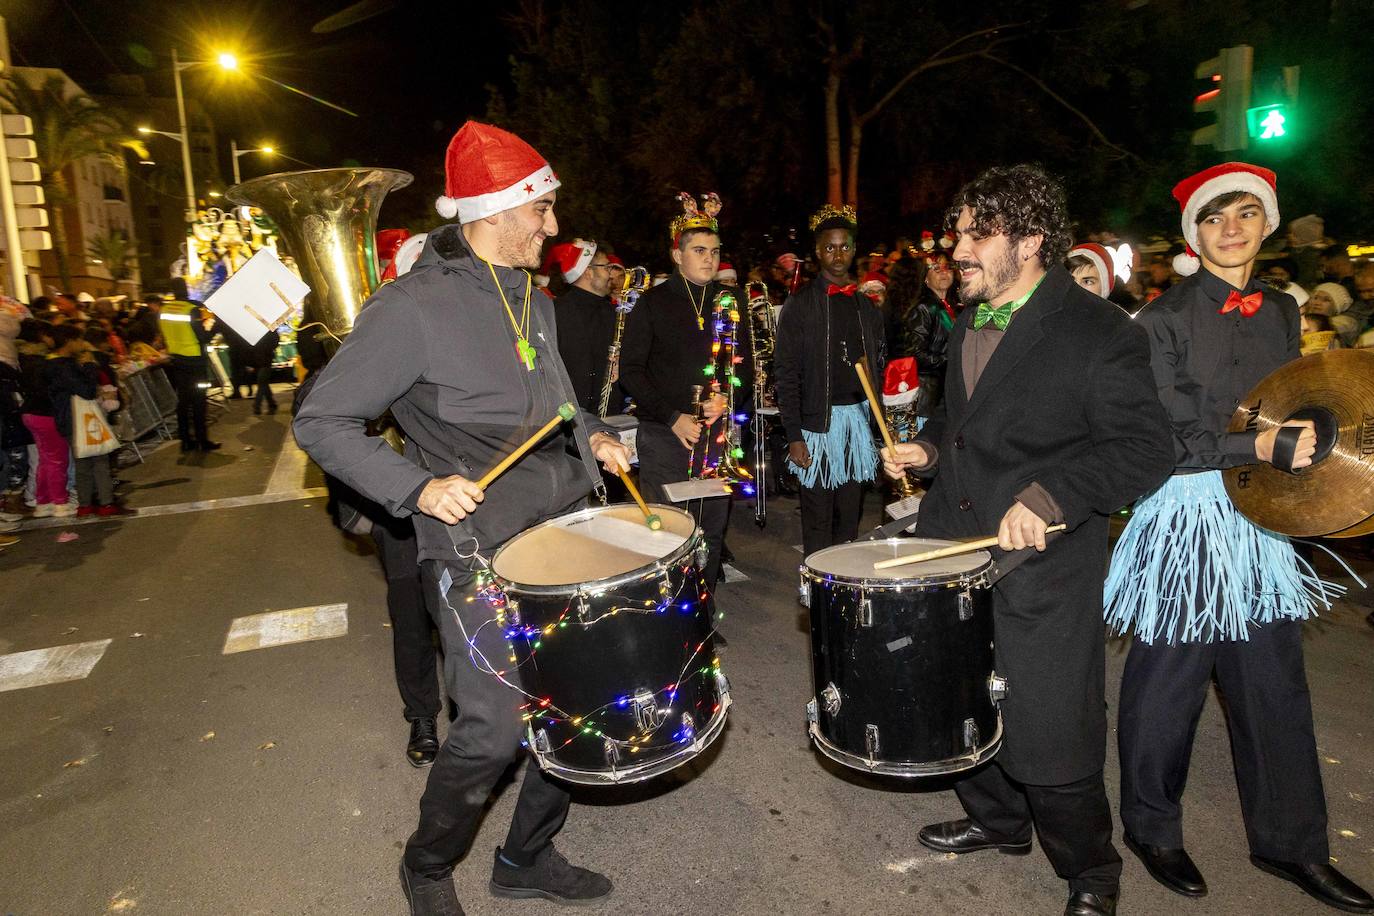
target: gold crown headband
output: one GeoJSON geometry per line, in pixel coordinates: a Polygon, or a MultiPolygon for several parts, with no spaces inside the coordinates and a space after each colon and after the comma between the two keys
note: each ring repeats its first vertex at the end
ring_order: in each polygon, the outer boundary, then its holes
{"type": "Polygon", "coordinates": [[[674,242],[686,231],[694,229],[706,229],[718,234],[719,230],[717,216],[722,208],[722,200],[716,192],[709,192],[703,195],[700,210],[693,196],[684,191],[676,196],[682,204],[683,212],[670,223],[670,235],[674,242]]]}
{"type": "Polygon", "coordinates": [[[814,232],[820,224],[832,219],[839,219],[857,228],[857,216],[854,206],[846,205],[838,209],[827,203],[809,219],[809,229],[814,232]]]}

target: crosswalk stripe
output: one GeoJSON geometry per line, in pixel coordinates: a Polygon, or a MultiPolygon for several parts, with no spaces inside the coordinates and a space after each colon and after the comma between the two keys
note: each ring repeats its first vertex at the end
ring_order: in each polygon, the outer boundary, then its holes
{"type": "Polygon", "coordinates": [[[0,656],[0,692],[82,679],[88,676],[113,640],[106,639],[14,653],[0,656]]]}
{"type": "Polygon", "coordinates": [[[221,654],[231,654],[299,642],[326,639],[347,635],[347,603],[340,603],[269,612],[237,618],[232,622],[221,654]]]}
{"type": "Polygon", "coordinates": [[[29,519],[21,524],[21,530],[30,530],[43,528],[80,526],[85,524],[114,523],[147,518],[233,508],[246,507],[325,497],[329,492],[324,486],[286,491],[269,492],[261,494],[194,501],[190,502],[139,508],[136,515],[117,520],[95,516],[82,517],[29,519]]]}

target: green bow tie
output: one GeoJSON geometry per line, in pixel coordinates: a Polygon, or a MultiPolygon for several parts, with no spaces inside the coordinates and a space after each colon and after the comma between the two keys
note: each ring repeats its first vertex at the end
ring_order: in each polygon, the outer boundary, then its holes
{"type": "Polygon", "coordinates": [[[998,330],[1005,331],[1015,310],[1020,307],[1024,302],[1010,302],[998,307],[994,307],[985,302],[979,304],[972,324],[974,330],[982,329],[990,320],[998,330]]]}

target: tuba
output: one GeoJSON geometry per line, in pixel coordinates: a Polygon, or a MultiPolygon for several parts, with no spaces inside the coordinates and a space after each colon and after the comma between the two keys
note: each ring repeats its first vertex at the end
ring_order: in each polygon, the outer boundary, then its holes
{"type": "Polygon", "coordinates": [[[270,174],[233,186],[225,194],[232,203],[260,208],[277,224],[284,246],[295,259],[301,275],[311,290],[304,303],[301,329],[317,325],[324,330],[316,339],[333,338],[325,347],[330,356],[352,328],[365,300],[380,286],[380,271],[375,252],[376,217],[387,192],[410,185],[414,177],[404,171],[382,168],[335,168],[270,174]]]}

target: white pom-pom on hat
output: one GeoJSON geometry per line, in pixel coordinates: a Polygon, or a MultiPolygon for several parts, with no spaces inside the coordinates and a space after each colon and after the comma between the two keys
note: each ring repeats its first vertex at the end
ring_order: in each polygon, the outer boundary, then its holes
{"type": "Polygon", "coordinates": [[[1189,247],[1184,251],[1175,256],[1172,260],[1173,270],[1181,276],[1189,276],[1197,272],[1200,267],[1200,260],[1189,247]]]}

